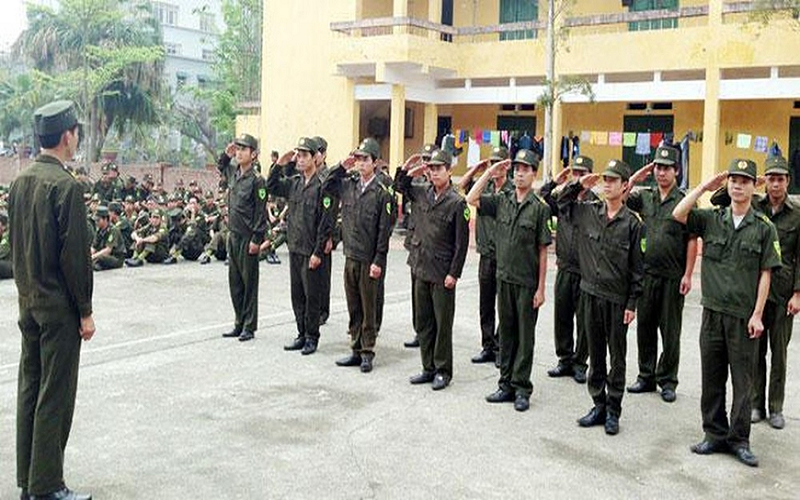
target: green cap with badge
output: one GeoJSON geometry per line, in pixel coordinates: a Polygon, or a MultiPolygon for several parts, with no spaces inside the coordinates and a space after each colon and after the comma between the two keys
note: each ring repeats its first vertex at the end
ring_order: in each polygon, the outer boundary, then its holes
{"type": "Polygon", "coordinates": [[[295,149],[298,150],[307,151],[314,154],[318,151],[318,145],[316,141],[312,138],[306,137],[301,137],[298,141],[298,143],[295,149]]]}
{"type": "Polygon", "coordinates": [[[380,158],[380,147],[378,143],[375,139],[371,138],[365,138],[360,144],[356,150],[354,154],[369,155],[374,159],[380,158]]]}
{"type": "Polygon", "coordinates": [[[109,211],[108,207],[104,206],[98,206],[95,211],[94,218],[97,219],[104,218],[108,218],[109,216],[109,211]]]}
{"type": "Polygon", "coordinates": [[[605,170],[602,174],[603,177],[613,177],[620,178],[624,181],[626,181],[630,178],[631,174],[631,169],[629,165],[625,162],[621,160],[615,159],[611,159],[608,163],[605,170]]]}
{"type": "Polygon", "coordinates": [[[250,148],[255,152],[258,148],[258,140],[253,136],[249,134],[243,133],[236,138],[234,142],[237,145],[250,148]]]}
{"type": "Polygon", "coordinates": [[[757,167],[754,161],[744,159],[733,159],[730,164],[728,170],[728,175],[736,175],[749,178],[755,181],[757,177],[757,167]]]}
{"type": "Polygon", "coordinates": [[[508,159],[509,155],[508,149],[503,146],[497,146],[493,147],[489,158],[490,161],[500,161],[508,159]]]}
{"type": "Polygon", "coordinates": [[[425,144],[420,152],[420,154],[423,158],[424,159],[430,158],[433,154],[438,148],[435,144],[429,143],[425,144]]]}
{"type": "Polygon", "coordinates": [[[525,149],[521,149],[517,151],[517,152],[512,163],[514,164],[521,163],[529,166],[535,169],[538,169],[540,161],[539,157],[532,151],[525,149]]]}
{"type": "Polygon", "coordinates": [[[765,163],[765,175],[779,174],[786,175],[790,175],[790,171],[788,163],[786,159],[780,156],[774,156],[768,158],[765,163]]]}
{"type": "Polygon", "coordinates": [[[672,166],[676,166],[679,160],[680,152],[675,148],[670,146],[662,145],[657,148],[653,162],[658,165],[672,166]]]}
{"type": "Polygon", "coordinates": [[[317,144],[317,148],[318,152],[323,153],[327,151],[328,145],[327,141],[322,137],[320,136],[316,136],[312,138],[317,144]]]}
{"type": "Polygon", "coordinates": [[[432,153],[430,160],[429,159],[427,163],[431,165],[445,165],[449,169],[452,165],[452,155],[448,152],[444,150],[438,149],[432,153]]]}
{"type": "Polygon", "coordinates": [[[35,111],[34,116],[36,134],[39,136],[45,136],[61,134],[65,131],[70,130],[79,124],[75,110],[75,106],[73,102],[68,100],[60,100],[46,104],[35,111]]]}
{"type": "Polygon", "coordinates": [[[123,209],[122,205],[118,202],[114,201],[115,202],[111,202],[108,206],[108,210],[109,212],[113,212],[117,214],[122,214],[123,210],[123,209]]]}
{"type": "Polygon", "coordinates": [[[579,156],[573,158],[572,164],[572,170],[582,170],[592,172],[593,168],[593,159],[587,156],[579,156]]]}

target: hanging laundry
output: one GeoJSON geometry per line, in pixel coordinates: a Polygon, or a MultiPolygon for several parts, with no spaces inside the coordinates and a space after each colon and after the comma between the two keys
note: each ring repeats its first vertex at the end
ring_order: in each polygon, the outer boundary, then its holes
{"type": "Polygon", "coordinates": [[[471,167],[480,162],[480,146],[474,139],[470,138],[468,143],[467,160],[467,168],[471,168],[471,167]]]}
{"type": "Polygon", "coordinates": [[[624,132],[623,135],[623,147],[635,147],[636,145],[636,133],[632,132],[624,132]]]}
{"type": "Polygon", "coordinates": [[[590,142],[591,138],[591,133],[590,131],[583,130],[580,134],[580,138],[581,142],[588,143],[590,142]]]}
{"type": "Polygon", "coordinates": [[[527,131],[525,131],[521,137],[519,139],[519,148],[522,149],[526,149],[530,150],[532,147],[532,138],[529,136],[527,131]]]}
{"type": "Polygon", "coordinates": [[[754,143],[754,151],[761,153],[766,153],[768,149],[768,138],[765,136],[756,136],[754,143]]]}
{"type": "Polygon", "coordinates": [[[680,183],[679,182],[680,188],[685,189],[689,188],[689,156],[690,140],[694,140],[695,136],[692,132],[688,132],[680,142],[681,160],[680,183]]]}
{"type": "Polygon", "coordinates": [[[565,169],[569,165],[570,151],[570,139],[566,136],[562,136],[561,140],[560,153],[560,158],[565,169]]]}
{"type": "Polygon", "coordinates": [[[480,129],[476,129],[474,133],[474,140],[479,144],[481,144],[483,139],[483,131],[480,129]]]}
{"type": "Polygon", "coordinates": [[[638,133],[637,136],[635,153],[641,155],[650,155],[650,133],[638,133]]]}
{"type": "Polygon", "coordinates": [[[749,149],[751,145],[752,136],[748,134],[743,134],[741,133],[737,135],[736,144],[737,148],[744,149],[749,149]]]}
{"type": "Polygon", "coordinates": [[[663,138],[663,133],[659,132],[654,132],[650,134],[650,147],[653,148],[658,148],[661,144],[661,142],[663,138]]]}
{"type": "Polygon", "coordinates": [[[596,141],[595,141],[597,145],[604,146],[608,144],[608,133],[604,131],[598,131],[596,137],[596,141]]]}
{"type": "Polygon", "coordinates": [[[501,141],[508,149],[509,145],[509,133],[507,130],[503,130],[501,131],[500,132],[501,141]]]}
{"type": "Polygon", "coordinates": [[[489,130],[484,130],[483,133],[482,139],[482,143],[490,143],[491,141],[491,133],[493,133],[489,130]]]}
{"type": "Polygon", "coordinates": [[[609,132],[608,139],[608,144],[611,146],[621,146],[623,142],[623,134],[620,132],[609,132]]]}
{"type": "Polygon", "coordinates": [[[725,145],[730,145],[733,143],[734,139],[733,133],[729,132],[725,132],[725,137],[724,141],[725,145]]]}
{"type": "Polygon", "coordinates": [[[491,142],[492,147],[499,147],[500,145],[500,131],[491,131],[490,144],[491,142]]]}
{"type": "Polygon", "coordinates": [[[531,151],[535,152],[541,159],[544,155],[544,138],[540,136],[534,136],[532,143],[532,147],[531,151]]]}
{"type": "Polygon", "coordinates": [[[455,134],[455,147],[460,149],[463,145],[463,137],[462,133],[463,131],[459,129],[456,129],[455,134]]]}
{"type": "Polygon", "coordinates": [[[572,152],[571,150],[573,160],[578,156],[580,155],[580,141],[579,137],[575,135],[571,137],[572,143],[572,152]]]}
{"type": "Polygon", "coordinates": [[[778,157],[783,156],[780,148],[777,142],[773,141],[769,149],[769,157],[778,157]]]}

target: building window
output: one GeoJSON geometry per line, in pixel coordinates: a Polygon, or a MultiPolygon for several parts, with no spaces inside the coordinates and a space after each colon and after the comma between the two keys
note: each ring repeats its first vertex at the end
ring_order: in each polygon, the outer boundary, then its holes
{"type": "Polygon", "coordinates": [[[178,23],[178,16],[179,8],[177,5],[161,2],[152,2],[154,17],[163,25],[176,26],[178,23]]]}
{"type": "MultiPolygon", "coordinates": [[[[679,10],[678,0],[632,0],[629,9],[630,12],[640,12],[656,10],[679,10]]],[[[633,22],[629,23],[629,31],[638,31],[655,30],[676,28],[678,24],[677,18],[661,19],[633,22]]]]}
{"type": "Polygon", "coordinates": [[[182,73],[178,73],[176,76],[176,89],[180,89],[187,84],[188,78],[187,74],[182,73]]]}
{"type": "Polygon", "coordinates": [[[199,88],[204,89],[208,87],[211,80],[207,77],[202,75],[198,75],[197,77],[198,85],[199,88]]]}
{"type": "Polygon", "coordinates": [[[210,49],[202,49],[202,59],[205,61],[212,61],[215,59],[216,55],[215,51],[210,49]]]}
{"type": "Polygon", "coordinates": [[[164,47],[166,55],[180,55],[181,51],[181,46],[178,44],[174,43],[164,42],[164,47]]]}
{"type": "Polygon", "coordinates": [[[209,33],[217,33],[214,15],[209,13],[199,13],[199,29],[204,32],[209,33]]]}
{"type": "MultiPolygon", "coordinates": [[[[527,0],[500,0],[500,24],[528,21],[536,21],[538,18],[538,2],[527,0]]],[[[517,30],[519,31],[503,32],[500,33],[500,40],[510,40],[529,39],[536,38],[537,34],[536,30],[517,30]]]]}

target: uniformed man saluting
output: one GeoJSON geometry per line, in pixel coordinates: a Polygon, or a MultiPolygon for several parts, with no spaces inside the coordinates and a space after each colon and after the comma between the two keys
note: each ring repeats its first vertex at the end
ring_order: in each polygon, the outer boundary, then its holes
{"type": "Polygon", "coordinates": [[[379,145],[374,139],[368,138],[363,141],[351,156],[331,169],[323,189],[325,193],[335,199],[341,199],[342,229],[345,256],[344,283],[348,309],[352,354],[336,362],[340,366],[360,366],[361,371],[365,373],[372,371],[377,327],[378,289],[386,264],[391,226],[392,212],[391,195],[376,176],[377,159],[380,155],[379,145]]]}
{"type": "Polygon", "coordinates": [[[55,101],[35,111],[35,129],[42,148],[41,153],[32,165],[21,172],[12,185],[9,199],[12,257],[20,311],[19,324],[22,334],[18,387],[17,426],[17,481],[22,490],[21,498],[87,500],[92,496],[76,494],[65,487],[63,475],[64,452],[71,426],[77,386],[81,340],[91,340],[95,332],[92,305],[93,279],[89,250],[91,242],[83,199],[83,188],[66,169],[65,162],[73,158],[78,146],[80,128],[72,101],[55,101]]]}
{"type": "Polygon", "coordinates": [[[619,160],[611,160],[602,174],[604,201],[578,202],[577,198],[582,189],[591,189],[601,178],[601,174],[590,174],[568,184],[560,195],[558,203],[568,209],[570,205],[575,223],[579,231],[578,250],[581,278],[581,313],[587,333],[590,360],[588,388],[595,406],[577,422],[583,427],[604,425],[606,434],[614,435],[618,434],[625,378],[628,327],[635,317],[637,302],[641,294],[643,268],[644,228],[640,218],[623,203],[631,173],[629,165],[619,160]],[[607,363],[607,352],[610,356],[610,369],[607,363]]]}
{"type": "Polygon", "coordinates": [[[769,292],[772,270],[781,267],[780,245],[776,229],[767,216],[754,210],[751,205],[757,174],[756,164],[748,159],[733,160],[728,170],[708,179],[689,193],[674,209],[673,218],[687,225],[688,230],[703,239],[702,274],[702,298],[703,312],[700,335],[702,378],[701,408],[705,438],[691,447],[691,452],[704,455],[732,451],[740,462],[750,466],[758,466],[758,460],[750,449],[750,420],[753,373],[759,339],[764,331],[763,315],[769,292]],[[703,193],[717,189],[726,183],[732,206],[726,208],[696,209],[691,208],[703,193]],[[726,388],[729,369],[731,374],[733,395],[729,422],[726,410],[726,388]]]}
{"type": "Polygon", "coordinates": [[[233,143],[228,145],[218,161],[218,169],[228,186],[228,208],[229,233],[227,250],[229,265],[229,288],[235,314],[234,328],[222,337],[238,337],[240,342],[253,339],[258,325],[259,249],[267,229],[266,203],[267,191],[264,178],[254,169],[254,162],[257,158],[258,140],[250,134],[241,134],[233,143]]]}
{"type": "Polygon", "coordinates": [[[397,179],[397,191],[412,200],[415,208],[416,225],[412,239],[410,260],[414,276],[415,316],[414,325],[418,336],[423,371],[409,380],[413,384],[432,383],[433,390],[440,390],[449,385],[452,375],[452,329],[455,310],[455,288],[462,271],[468,247],[470,210],[464,198],[456,192],[451,183],[452,155],[446,151],[436,150],[428,162],[412,168],[408,161],[397,179]],[[424,175],[427,169],[430,181],[430,186],[412,184],[412,178],[424,175]]]}
{"type": "Polygon", "coordinates": [[[482,175],[467,195],[467,201],[478,208],[481,216],[494,218],[497,267],[500,360],[501,372],[497,391],[485,398],[490,403],[513,402],[516,411],[527,411],[532,388],[531,374],[536,323],[539,309],[545,300],[545,277],[547,266],[547,246],[552,242],[549,226],[550,210],[547,204],[535,194],[532,188],[539,165],[539,159],[532,151],[518,150],[512,162],[514,191],[485,192],[490,178],[496,179],[499,173],[505,174],[510,160],[504,160],[495,164],[482,175]]]}

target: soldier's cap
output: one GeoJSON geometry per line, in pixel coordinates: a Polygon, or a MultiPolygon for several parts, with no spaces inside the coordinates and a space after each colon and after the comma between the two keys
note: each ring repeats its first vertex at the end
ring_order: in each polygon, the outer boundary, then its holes
{"type": "Polygon", "coordinates": [[[493,147],[490,155],[489,160],[494,161],[500,161],[508,159],[509,153],[507,148],[503,146],[496,146],[498,147],[493,147]]]}
{"type": "Polygon", "coordinates": [[[371,138],[365,138],[360,144],[354,153],[354,154],[359,155],[368,155],[375,159],[380,158],[380,147],[378,143],[375,139],[371,138]]]}
{"type": "Polygon", "coordinates": [[[178,218],[183,214],[183,210],[177,207],[172,209],[167,212],[168,216],[173,219],[178,218]]]}
{"type": "Polygon", "coordinates": [[[96,208],[94,216],[95,219],[104,218],[108,218],[109,216],[109,211],[108,207],[101,205],[96,208]]]}
{"type": "Polygon", "coordinates": [[[189,181],[189,186],[196,186],[198,185],[197,180],[193,179],[189,181]]]}
{"type": "Polygon", "coordinates": [[[126,202],[128,202],[133,203],[135,200],[133,196],[131,195],[127,195],[124,200],[126,202]]]}
{"type": "Polygon", "coordinates": [[[423,158],[424,159],[428,159],[432,156],[435,151],[439,149],[435,144],[429,143],[424,145],[420,152],[420,154],[423,158]]]}
{"type": "Polygon", "coordinates": [[[744,159],[735,159],[731,161],[728,170],[729,176],[736,175],[749,178],[755,181],[757,177],[757,167],[754,161],[744,159]]]}
{"type": "Polygon", "coordinates": [[[765,163],[765,175],[776,174],[790,175],[790,171],[788,163],[786,159],[780,156],[773,156],[768,158],[765,163]]]}
{"type": "Polygon", "coordinates": [[[136,179],[134,176],[130,175],[126,179],[128,183],[134,184],[136,183],[136,179]]]}
{"type": "Polygon", "coordinates": [[[572,162],[572,170],[584,170],[589,172],[593,172],[593,159],[587,156],[580,155],[574,158],[572,162]]]}
{"type": "Polygon", "coordinates": [[[166,196],[162,195],[159,195],[157,199],[157,203],[160,205],[166,205],[168,201],[166,196]]]}
{"type": "Polygon", "coordinates": [[[312,155],[318,151],[318,146],[316,142],[313,138],[305,137],[301,137],[298,141],[298,143],[295,149],[298,150],[309,151],[312,155]]]}
{"type": "Polygon", "coordinates": [[[244,133],[237,136],[234,142],[237,145],[248,147],[254,151],[258,150],[258,140],[253,136],[249,134],[244,133]]]}
{"type": "Polygon", "coordinates": [[[159,218],[163,217],[163,211],[160,209],[154,209],[149,213],[149,217],[159,217],[159,218]]]}
{"type": "Polygon", "coordinates": [[[427,163],[430,165],[445,165],[448,169],[452,167],[452,155],[448,152],[444,150],[438,149],[432,153],[430,159],[427,163]]]}
{"type": "Polygon", "coordinates": [[[108,210],[109,212],[113,212],[117,214],[121,214],[123,210],[122,206],[120,203],[116,202],[111,202],[108,206],[108,210]]]}
{"type": "Polygon", "coordinates": [[[631,174],[631,169],[629,165],[625,162],[621,160],[613,159],[608,162],[605,170],[602,174],[602,176],[607,177],[613,177],[620,178],[624,181],[626,181],[630,178],[631,174]]]}
{"type": "Polygon", "coordinates": [[[207,192],[206,190],[205,197],[208,198],[215,198],[215,194],[212,190],[208,190],[207,192]]]}
{"type": "Polygon", "coordinates": [[[653,162],[658,165],[674,166],[677,165],[679,159],[680,153],[676,148],[669,146],[664,145],[657,148],[653,162]]]}
{"type": "Polygon", "coordinates": [[[76,113],[74,102],[67,100],[60,100],[51,102],[37,109],[34,113],[34,123],[37,136],[57,135],[72,129],[79,124],[76,113]]]}
{"type": "Polygon", "coordinates": [[[530,166],[534,169],[538,169],[539,163],[540,161],[538,155],[531,151],[526,149],[521,149],[517,151],[517,152],[513,160],[512,165],[520,163],[530,166]]]}
{"type": "Polygon", "coordinates": [[[327,151],[328,144],[327,142],[323,137],[319,136],[317,136],[313,137],[313,139],[317,144],[317,151],[321,153],[323,153],[327,151]]]}

